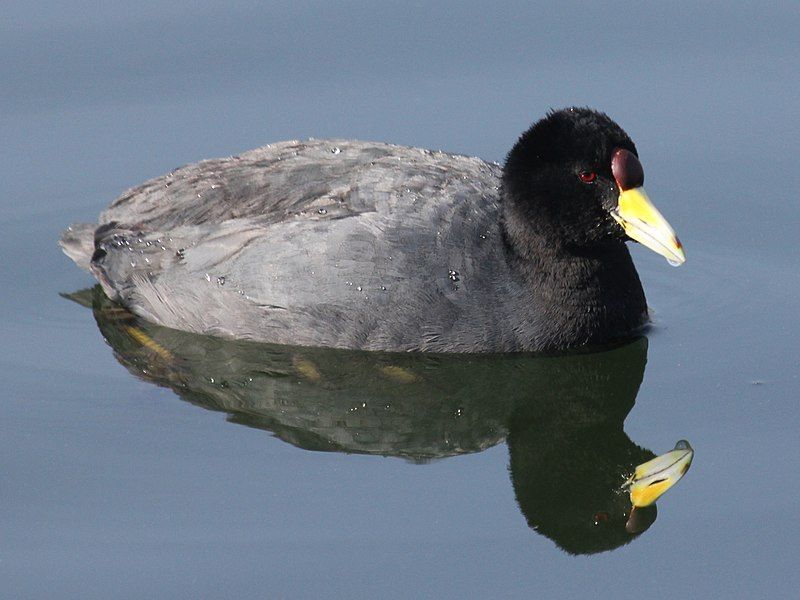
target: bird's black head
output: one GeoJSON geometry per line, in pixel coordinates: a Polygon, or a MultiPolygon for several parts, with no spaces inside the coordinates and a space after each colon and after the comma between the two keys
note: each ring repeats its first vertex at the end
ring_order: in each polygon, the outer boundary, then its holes
{"type": "MultiPolygon", "coordinates": [[[[623,229],[611,215],[617,209],[621,188],[611,167],[620,149],[638,165],[635,145],[624,131],[605,114],[586,108],[568,108],[550,113],[527,130],[508,154],[503,175],[503,192],[506,203],[507,224],[517,236],[533,235],[544,237],[549,246],[561,244],[573,251],[609,244],[621,244],[627,237],[623,229]]],[[[640,187],[642,182],[637,180],[631,187],[640,187]]]]}

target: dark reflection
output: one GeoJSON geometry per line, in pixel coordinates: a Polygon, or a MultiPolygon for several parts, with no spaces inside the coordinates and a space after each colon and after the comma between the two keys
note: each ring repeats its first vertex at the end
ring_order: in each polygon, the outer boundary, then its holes
{"type": "Polygon", "coordinates": [[[391,354],[266,345],[242,341],[228,341],[158,327],[142,321],[108,300],[99,287],[66,296],[93,309],[96,322],[119,362],[138,377],[174,390],[181,398],[202,407],[227,413],[230,421],[269,431],[301,449],[396,456],[419,462],[483,450],[507,439],[512,483],[520,507],[531,527],[571,553],[592,553],[622,546],[648,528],[655,518],[655,506],[633,510],[624,483],[637,465],[655,456],[632,442],[623,431],[623,421],[633,406],[644,372],[647,350],[646,337],[607,351],[552,357],[524,355],[455,355],[391,354]]]}
{"type": "Polygon", "coordinates": [[[510,419],[507,440],[510,452],[510,472],[517,500],[531,527],[553,540],[563,549],[576,554],[595,553],[623,545],[650,526],[656,517],[656,505],[635,510],[632,515],[629,495],[623,484],[636,466],[652,458],[654,454],[633,443],[623,431],[623,422],[634,403],[643,374],[646,360],[647,342],[643,340],[629,346],[589,357],[558,367],[550,382],[553,387],[541,389],[536,402],[519,403],[510,419]]]}

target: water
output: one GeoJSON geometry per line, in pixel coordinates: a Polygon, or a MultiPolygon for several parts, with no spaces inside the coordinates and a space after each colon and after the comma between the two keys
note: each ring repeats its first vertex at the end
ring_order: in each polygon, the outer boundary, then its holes
{"type": "Polygon", "coordinates": [[[53,2],[6,6],[0,28],[0,146],[2,288],[0,442],[2,457],[0,567],[3,595],[16,598],[237,597],[641,597],[793,597],[800,582],[794,565],[798,544],[798,321],[797,191],[800,124],[797,119],[800,8],[794,3],[586,7],[515,2],[490,9],[477,3],[399,5],[235,2],[197,9],[185,3],[99,3],[88,0],[65,7],[53,2]],[[120,318],[90,294],[64,299],[94,283],[57,250],[57,234],[69,222],[90,220],[123,189],[189,161],[232,154],[279,139],[314,137],[373,139],[473,154],[499,162],[521,131],[550,107],[587,104],[607,111],[627,129],[639,147],[650,196],[686,244],[687,264],[672,270],[655,253],[633,249],[656,322],[647,339],[606,354],[558,359],[381,357],[201,341],[120,318]],[[587,530],[568,508],[588,497],[615,500],[615,452],[634,457],[634,445],[663,454],[684,437],[696,451],[692,468],[658,503],[657,519],[629,543],[592,555],[572,555],[611,544],[616,507],[592,509],[587,530]]]}

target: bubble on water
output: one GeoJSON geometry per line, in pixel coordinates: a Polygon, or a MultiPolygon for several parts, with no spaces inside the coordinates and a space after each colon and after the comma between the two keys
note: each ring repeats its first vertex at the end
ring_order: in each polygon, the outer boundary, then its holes
{"type": "Polygon", "coordinates": [[[218,277],[217,278],[217,283],[221,286],[225,284],[225,278],[224,276],[220,276],[218,277]]]}
{"type": "Polygon", "coordinates": [[[382,286],[379,288],[383,291],[385,291],[388,289],[384,286],[382,286]]]}
{"type": "Polygon", "coordinates": [[[460,275],[458,271],[451,269],[449,270],[448,271],[448,276],[451,281],[456,282],[460,281],[460,275]]]}
{"type": "Polygon", "coordinates": [[[362,291],[362,286],[357,286],[357,291],[362,291]]]}
{"type": "Polygon", "coordinates": [[[211,277],[210,274],[206,273],[205,276],[206,281],[210,282],[211,281],[211,277]]]}
{"type": "Polygon", "coordinates": [[[332,147],[330,150],[332,154],[339,154],[341,151],[341,149],[337,147],[332,147]]]}
{"type": "Polygon", "coordinates": [[[328,214],[326,213],[329,212],[325,209],[323,208],[319,208],[317,212],[322,215],[328,214]]]}

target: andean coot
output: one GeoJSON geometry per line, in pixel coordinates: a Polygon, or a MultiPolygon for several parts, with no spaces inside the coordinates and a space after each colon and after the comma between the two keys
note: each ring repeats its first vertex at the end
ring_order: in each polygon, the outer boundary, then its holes
{"type": "Polygon", "coordinates": [[[475,158],[381,143],[338,140],[289,141],[270,145],[230,158],[204,161],[181,168],[127,191],[99,216],[99,224],[72,226],[62,237],[62,248],[78,265],[91,270],[109,296],[139,316],[165,326],[199,333],[277,343],[389,351],[468,352],[547,351],[604,343],[632,335],[648,322],[645,295],[625,242],[634,238],[677,264],[685,261],[680,241],[642,191],[643,171],[632,140],[610,117],[585,107],[553,111],[523,134],[508,154],[504,168],[475,158]]]}

